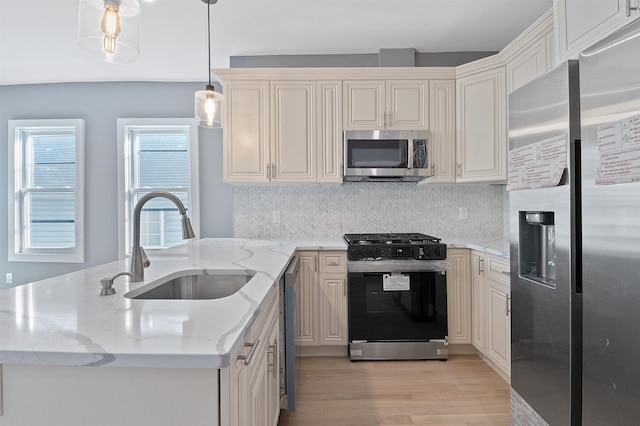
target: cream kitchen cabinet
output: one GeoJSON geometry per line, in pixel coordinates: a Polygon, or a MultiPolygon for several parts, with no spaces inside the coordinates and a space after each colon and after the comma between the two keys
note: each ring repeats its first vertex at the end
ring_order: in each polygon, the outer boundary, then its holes
{"type": "Polygon", "coordinates": [[[506,63],[506,71],[507,93],[510,93],[553,68],[555,61],[555,47],[553,21],[553,10],[550,9],[501,51],[500,55],[506,63]]]}
{"type": "Polygon", "coordinates": [[[568,59],[577,59],[579,52],[631,21],[639,16],[637,0],[602,0],[586,2],[582,0],[554,0],[553,4],[555,20],[555,33],[557,45],[558,62],[568,59]]]}
{"type": "Polygon", "coordinates": [[[296,253],[300,259],[300,272],[299,276],[300,280],[299,291],[295,296],[296,307],[299,313],[298,317],[299,321],[296,325],[295,340],[302,345],[307,345],[314,346],[319,344],[318,325],[318,301],[319,297],[318,290],[318,251],[300,251],[296,253]]]}
{"type": "Polygon", "coordinates": [[[481,353],[506,377],[510,377],[510,345],[511,341],[510,314],[510,303],[509,260],[477,251],[471,251],[472,316],[472,342],[475,348],[481,353]]]}
{"type": "Polygon", "coordinates": [[[506,181],[507,173],[507,122],[505,69],[499,57],[494,56],[476,61],[470,64],[458,67],[459,77],[456,82],[457,110],[456,143],[456,182],[485,182],[502,183],[506,181]]]}
{"type": "Polygon", "coordinates": [[[224,171],[223,176],[225,182],[269,182],[271,167],[270,146],[269,93],[269,81],[243,81],[226,83],[224,87],[225,100],[223,142],[224,171]]]}
{"type": "Polygon", "coordinates": [[[317,182],[330,183],[342,183],[343,146],[342,123],[343,118],[342,107],[342,81],[338,80],[331,81],[316,81],[316,122],[317,178],[317,182]]]}
{"type": "Polygon", "coordinates": [[[297,327],[296,338],[302,346],[347,346],[347,320],[346,251],[299,251],[298,255],[301,261],[301,290],[296,301],[300,314],[300,321],[297,327]]]}
{"type": "Polygon", "coordinates": [[[251,426],[260,424],[270,426],[277,426],[280,406],[279,367],[278,347],[279,343],[279,312],[277,300],[277,288],[273,287],[265,310],[261,313],[248,334],[243,348],[227,368],[220,371],[220,384],[221,424],[231,426],[251,426]]]}
{"type": "Polygon", "coordinates": [[[448,339],[450,344],[467,344],[471,343],[471,297],[469,285],[470,283],[470,254],[468,249],[447,249],[447,260],[451,265],[451,269],[447,275],[447,306],[448,328],[448,339]]]}
{"type": "Polygon", "coordinates": [[[428,80],[344,80],[344,130],[374,130],[391,129],[428,130],[429,120],[428,106],[429,84],[428,80]]]}
{"type": "Polygon", "coordinates": [[[472,325],[472,344],[480,353],[484,352],[485,318],[485,290],[484,267],[485,254],[481,252],[471,251],[471,291],[472,305],[471,309],[472,325]]]}
{"type": "Polygon", "coordinates": [[[259,183],[272,182],[284,183],[341,182],[342,138],[341,81],[272,80],[268,81],[242,80],[225,83],[225,127],[223,135],[224,177],[225,182],[259,183]]]}
{"type": "Polygon", "coordinates": [[[428,182],[437,183],[454,183],[456,179],[456,162],[455,147],[456,115],[455,79],[448,80],[429,80],[429,89],[429,155],[432,171],[428,182]]]}

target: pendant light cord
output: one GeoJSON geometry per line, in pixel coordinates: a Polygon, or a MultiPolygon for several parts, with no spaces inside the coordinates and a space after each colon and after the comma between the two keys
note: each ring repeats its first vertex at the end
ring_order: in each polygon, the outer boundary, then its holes
{"type": "Polygon", "coordinates": [[[211,47],[210,34],[210,9],[211,3],[209,2],[207,3],[208,7],[208,12],[207,10],[208,18],[208,68],[207,75],[208,73],[208,78],[209,86],[211,86],[211,54],[210,49],[211,51],[210,45],[211,47]]]}

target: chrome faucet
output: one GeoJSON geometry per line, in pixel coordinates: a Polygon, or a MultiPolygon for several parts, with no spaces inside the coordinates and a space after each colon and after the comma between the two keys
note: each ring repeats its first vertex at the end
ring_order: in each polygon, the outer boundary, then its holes
{"type": "Polygon", "coordinates": [[[160,197],[165,198],[173,202],[177,207],[182,217],[182,235],[183,239],[190,239],[195,237],[186,209],[178,197],[166,191],[155,191],[147,194],[140,198],[134,209],[133,238],[133,246],[132,251],[131,266],[130,270],[132,275],[130,281],[135,282],[144,281],[144,269],[150,265],[150,261],[140,243],[140,217],[143,205],[148,201],[154,198],[160,197]]]}

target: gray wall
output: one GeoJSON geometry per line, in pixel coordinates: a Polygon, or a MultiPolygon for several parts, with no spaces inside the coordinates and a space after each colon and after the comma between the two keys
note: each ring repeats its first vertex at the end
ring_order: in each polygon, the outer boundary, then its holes
{"type": "MultiPolygon", "coordinates": [[[[204,84],[189,83],[115,82],[111,83],[72,83],[0,86],[0,137],[4,145],[0,152],[0,240],[0,289],[5,288],[5,272],[13,272],[14,286],[117,260],[117,149],[116,118],[187,118],[193,116],[193,99],[195,91],[202,89],[204,84]],[[8,119],[51,119],[55,118],[81,118],[85,120],[85,167],[86,173],[85,190],[85,264],[8,262],[7,244],[8,234],[7,224],[8,174],[7,143],[8,119]]],[[[230,186],[222,183],[222,130],[199,129],[200,209],[202,237],[233,237],[233,192],[230,186]]]]}

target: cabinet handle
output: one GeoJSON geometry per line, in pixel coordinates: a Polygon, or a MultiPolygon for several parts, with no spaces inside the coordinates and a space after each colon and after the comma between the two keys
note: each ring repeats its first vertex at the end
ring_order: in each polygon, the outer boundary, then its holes
{"type": "Polygon", "coordinates": [[[261,339],[257,339],[255,342],[251,343],[245,343],[244,346],[247,347],[251,348],[248,354],[246,355],[238,355],[237,358],[239,360],[244,360],[244,365],[247,366],[250,364],[252,359],[259,344],[260,340],[261,339]]]}
{"type": "Polygon", "coordinates": [[[268,363],[268,372],[274,373],[273,374],[274,379],[276,376],[276,350],[277,344],[275,343],[271,345],[269,345],[268,353],[269,355],[273,355],[272,361],[268,363]]]}
{"type": "Polygon", "coordinates": [[[511,312],[510,305],[510,295],[507,295],[506,302],[506,316],[509,316],[511,312]]]}
{"type": "Polygon", "coordinates": [[[342,285],[343,283],[343,294],[345,298],[347,295],[347,286],[343,279],[342,281],[343,281],[342,285]]]}
{"type": "Polygon", "coordinates": [[[457,177],[461,177],[461,163],[457,163],[456,165],[457,171],[457,177]]]}
{"type": "Polygon", "coordinates": [[[275,179],[276,175],[276,168],[275,163],[272,163],[271,168],[272,166],[272,172],[271,174],[274,179],[275,179]]]}
{"type": "Polygon", "coordinates": [[[271,178],[271,171],[270,164],[268,163],[266,163],[266,167],[267,179],[270,180],[271,178]]]}
{"type": "Polygon", "coordinates": [[[315,269],[314,273],[315,272],[319,271],[319,257],[316,256],[315,261],[315,269]]]}
{"type": "Polygon", "coordinates": [[[634,10],[639,10],[639,7],[637,6],[631,6],[631,0],[626,0],[626,15],[627,17],[631,16],[631,11],[634,10]]]}
{"type": "Polygon", "coordinates": [[[509,277],[510,277],[510,272],[506,271],[501,271],[502,273],[503,274],[509,277]]]}
{"type": "Polygon", "coordinates": [[[435,176],[435,163],[432,163],[431,168],[431,175],[434,176],[435,176]]]}
{"type": "Polygon", "coordinates": [[[484,271],[483,264],[484,260],[483,258],[479,258],[478,265],[478,275],[482,275],[482,274],[484,271]]]}

